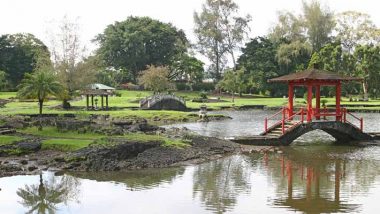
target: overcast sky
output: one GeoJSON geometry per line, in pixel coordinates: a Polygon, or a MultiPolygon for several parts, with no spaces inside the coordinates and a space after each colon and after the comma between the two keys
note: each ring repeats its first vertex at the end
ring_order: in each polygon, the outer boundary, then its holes
{"type": "MultiPolygon", "coordinates": [[[[124,20],[129,16],[149,16],[156,19],[174,24],[176,27],[184,30],[190,40],[193,40],[193,15],[194,11],[199,11],[205,0],[1,0],[0,7],[0,34],[16,33],[23,32],[32,33],[48,45],[49,38],[46,33],[51,22],[56,22],[62,19],[66,15],[72,19],[79,17],[79,22],[81,30],[81,36],[83,41],[90,50],[96,47],[91,44],[90,40],[103,31],[106,26],[115,22],[124,20]]],[[[250,14],[254,20],[250,23],[252,31],[251,36],[263,35],[267,33],[269,28],[275,23],[277,10],[288,10],[298,14],[301,12],[302,0],[234,0],[239,5],[242,14],[250,14]]],[[[348,10],[354,10],[370,14],[376,25],[380,27],[380,20],[379,3],[375,0],[320,0],[321,4],[327,6],[336,13],[348,10]]]]}

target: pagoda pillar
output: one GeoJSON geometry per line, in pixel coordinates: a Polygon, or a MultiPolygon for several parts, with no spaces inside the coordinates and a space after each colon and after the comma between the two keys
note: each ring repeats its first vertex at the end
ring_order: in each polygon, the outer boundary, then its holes
{"type": "Polygon", "coordinates": [[[307,93],[308,91],[307,98],[307,122],[311,122],[312,120],[313,113],[312,104],[312,100],[313,94],[312,89],[312,85],[313,84],[309,83],[307,85],[307,93]]]}
{"type": "MultiPolygon", "coordinates": [[[[316,95],[316,114],[319,115],[320,113],[320,85],[316,85],[315,87],[316,95]]],[[[319,120],[320,120],[320,116],[316,116],[316,119],[319,120]]]]}
{"type": "Polygon", "coordinates": [[[288,92],[288,118],[292,116],[294,111],[293,109],[294,107],[293,101],[294,99],[294,87],[293,83],[289,83],[288,92]]]}
{"type": "Polygon", "coordinates": [[[336,121],[341,121],[341,109],[340,105],[341,95],[341,82],[339,81],[336,85],[336,121]]]}

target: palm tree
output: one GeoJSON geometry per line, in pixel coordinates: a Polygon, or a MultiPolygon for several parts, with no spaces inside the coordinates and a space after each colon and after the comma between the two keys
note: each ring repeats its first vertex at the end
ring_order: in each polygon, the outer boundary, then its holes
{"type": "Polygon", "coordinates": [[[33,98],[38,100],[39,105],[40,125],[40,129],[42,129],[42,125],[41,122],[43,103],[46,98],[51,95],[57,96],[63,93],[64,90],[62,85],[58,82],[56,76],[50,70],[46,69],[41,69],[29,74],[25,74],[25,78],[24,78],[19,86],[18,96],[22,98],[33,98]]]}
{"type": "Polygon", "coordinates": [[[80,185],[79,181],[75,178],[70,176],[64,176],[60,178],[51,177],[50,182],[44,181],[41,173],[39,179],[39,184],[25,185],[24,189],[20,187],[16,193],[22,199],[20,202],[24,207],[29,208],[29,211],[25,213],[51,214],[56,213],[57,209],[57,205],[64,203],[65,204],[69,201],[76,200],[79,193],[78,185],[80,185]]]}

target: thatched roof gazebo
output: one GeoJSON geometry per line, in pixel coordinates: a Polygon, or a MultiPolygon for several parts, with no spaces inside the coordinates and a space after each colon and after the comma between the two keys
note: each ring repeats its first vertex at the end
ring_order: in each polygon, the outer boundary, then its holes
{"type": "Polygon", "coordinates": [[[109,105],[108,98],[109,96],[114,94],[115,88],[98,83],[88,85],[84,90],[82,90],[81,94],[86,96],[86,106],[87,110],[94,110],[98,109],[97,106],[97,99],[96,97],[94,101],[94,97],[99,96],[100,96],[101,100],[101,109],[103,110],[107,110],[109,109],[109,105]],[[91,106],[90,103],[90,96],[91,98],[91,106]],[[104,103],[104,99],[105,101],[105,106],[104,103]]]}

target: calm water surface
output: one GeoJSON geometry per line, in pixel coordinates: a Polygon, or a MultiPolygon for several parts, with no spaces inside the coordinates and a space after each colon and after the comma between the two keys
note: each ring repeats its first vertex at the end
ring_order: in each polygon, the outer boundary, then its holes
{"type": "MultiPolygon", "coordinates": [[[[0,178],[0,214],[23,213],[104,213],[108,214],[115,213],[378,213],[380,194],[380,147],[361,148],[344,146],[334,146],[326,134],[315,132],[304,136],[293,145],[283,149],[283,153],[240,155],[232,156],[198,165],[175,168],[133,171],[126,173],[72,173],[61,175],[55,175],[51,172],[45,172],[41,176],[19,176],[0,178]]],[[[235,119],[228,121],[215,122],[204,124],[184,124],[188,128],[210,136],[233,136],[258,134],[262,129],[262,123],[265,113],[261,111],[248,111],[246,112],[228,112],[235,119]]],[[[367,131],[379,131],[379,114],[364,114],[367,131]]]]}

